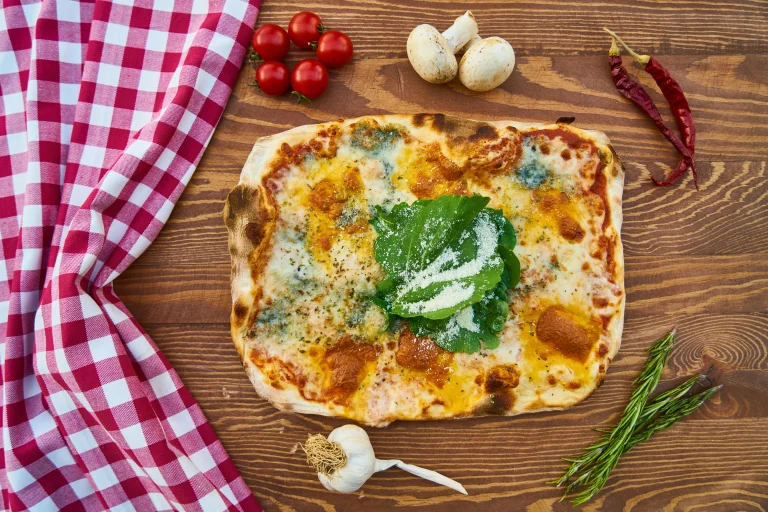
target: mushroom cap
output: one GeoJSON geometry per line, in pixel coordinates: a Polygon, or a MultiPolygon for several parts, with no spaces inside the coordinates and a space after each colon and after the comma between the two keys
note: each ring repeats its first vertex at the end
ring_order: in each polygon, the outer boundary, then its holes
{"type": "Polygon", "coordinates": [[[506,41],[499,37],[489,37],[471,46],[462,57],[459,67],[459,79],[468,89],[479,92],[488,91],[502,84],[512,73],[515,63],[515,55],[512,46],[506,41]]]}
{"type": "Polygon", "coordinates": [[[410,34],[407,43],[407,52],[410,63],[419,75],[425,80],[431,83],[447,83],[455,77],[458,69],[457,61],[444,36],[432,26],[423,24],[414,28],[410,34]]]}

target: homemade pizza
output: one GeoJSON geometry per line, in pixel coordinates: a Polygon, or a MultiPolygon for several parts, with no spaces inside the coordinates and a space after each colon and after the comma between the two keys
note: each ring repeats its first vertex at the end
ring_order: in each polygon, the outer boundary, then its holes
{"type": "Polygon", "coordinates": [[[620,345],[625,300],[620,232],[624,171],[605,134],[560,124],[536,125],[508,121],[476,122],[440,114],[371,116],[297,128],[258,140],[243,169],[239,184],[229,193],[224,213],[232,262],[231,336],[257,393],[282,410],[343,417],[376,427],[395,421],[515,414],[568,407],[587,398],[601,382],[620,345]]]}

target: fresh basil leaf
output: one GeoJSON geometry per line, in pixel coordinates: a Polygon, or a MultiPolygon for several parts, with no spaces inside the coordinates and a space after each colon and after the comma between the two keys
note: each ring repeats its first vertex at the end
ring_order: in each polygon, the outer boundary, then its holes
{"type": "Polygon", "coordinates": [[[521,269],[519,260],[511,249],[501,246],[499,248],[499,253],[504,261],[508,282],[505,283],[507,289],[512,288],[517,285],[520,279],[521,269]]]}
{"type": "Polygon", "coordinates": [[[482,339],[483,343],[485,349],[490,350],[497,348],[500,344],[500,340],[497,335],[480,333],[478,336],[482,339]]]}
{"type": "Polygon", "coordinates": [[[391,291],[395,286],[394,282],[391,278],[387,278],[376,285],[377,296],[381,296],[385,295],[391,291]]]}
{"type": "Polygon", "coordinates": [[[406,203],[399,203],[386,215],[378,205],[371,222],[379,235],[374,246],[375,258],[390,277],[411,275],[423,269],[441,253],[446,247],[457,239],[474,220],[477,215],[489,202],[488,198],[477,195],[468,198],[455,195],[445,195],[433,200],[419,200],[410,205],[406,203]]]}
{"type": "Polygon", "coordinates": [[[503,214],[501,210],[489,208],[485,208],[484,210],[489,216],[496,226],[499,232],[499,245],[511,249],[516,245],[516,235],[513,227],[507,218],[503,214]]]}
{"type": "Polygon", "coordinates": [[[474,304],[446,319],[434,320],[421,317],[411,318],[409,321],[412,332],[417,336],[430,338],[440,347],[453,352],[475,353],[481,349],[481,343],[487,349],[493,349],[498,347],[500,342],[497,334],[502,331],[508,316],[508,304],[506,300],[506,290],[501,283],[491,291],[479,302],[474,304]],[[504,299],[499,299],[498,294],[503,294],[504,299]]]}
{"type": "Polygon", "coordinates": [[[429,337],[439,346],[444,349],[453,352],[475,353],[479,351],[481,347],[479,335],[467,329],[450,324],[455,322],[454,316],[448,319],[436,320],[432,320],[421,317],[416,317],[409,320],[411,330],[416,336],[423,337],[429,337]]]}
{"type": "Polygon", "coordinates": [[[513,227],[500,210],[486,208],[484,211],[488,213],[489,217],[494,221],[500,234],[499,239],[499,253],[509,271],[509,282],[506,288],[512,288],[519,282],[520,274],[520,263],[513,251],[516,244],[516,235],[513,227]]]}
{"type": "MultiPolygon", "coordinates": [[[[423,316],[432,319],[447,318],[457,311],[480,300],[488,290],[494,288],[501,278],[504,268],[504,263],[501,257],[495,253],[495,243],[490,248],[480,246],[483,242],[479,240],[475,229],[471,229],[461,238],[447,247],[437,260],[428,267],[396,286],[386,295],[391,303],[392,312],[403,317],[423,316]]],[[[477,224],[488,223],[483,217],[478,216],[477,224]]]]}
{"type": "Polygon", "coordinates": [[[383,309],[389,326],[400,319],[407,322],[416,336],[429,337],[446,350],[471,353],[479,351],[483,345],[489,350],[499,346],[498,333],[502,331],[508,316],[508,290],[520,281],[520,263],[513,251],[516,241],[514,228],[500,210],[485,208],[489,200],[481,196],[466,197],[447,195],[434,200],[419,200],[410,205],[399,203],[387,214],[378,206],[371,222],[378,234],[374,247],[375,257],[388,276],[378,284],[376,296],[370,300],[383,309]]]}
{"type": "Polygon", "coordinates": [[[375,243],[375,255],[393,283],[381,296],[390,303],[391,312],[402,317],[423,316],[432,319],[445,318],[479,300],[500,281],[505,265],[497,250],[501,238],[509,243],[514,241],[514,232],[499,211],[481,208],[487,203],[487,198],[480,197],[443,196],[433,201],[417,201],[410,210],[397,204],[389,215],[385,215],[379,210],[373,223],[374,227],[381,232],[375,243]],[[427,232],[431,238],[427,240],[422,238],[427,232]],[[473,215],[467,223],[467,215],[473,215]],[[409,230],[418,234],[409,235],[409,230]],[[436,227],[441,234],[433,231],[436,227]],[[419,250],[412,249],[415,245],[419,250]]]}

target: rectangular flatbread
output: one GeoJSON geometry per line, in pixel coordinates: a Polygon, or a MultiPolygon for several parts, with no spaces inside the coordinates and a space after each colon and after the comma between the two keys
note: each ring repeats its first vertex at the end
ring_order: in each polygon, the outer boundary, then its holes
{"type": "Polygon", "coordinates": [[[301,127],[258,140],[246,162],[238,184],[228,195],[224,215],[232,260],[231,336],[256,391],[281,410],[348,418],[367,425],[384,426],[395,420],[420,420],[520,413],[564,408],[584,400],[597,388],[620,345],[625,298],[623,257],[620,236],[624,171],[605,134],[557,124],[541,125],[502,121],[481,122],[434,114],[372,116],[301,127]],[[481,195],[490,199],[487,207],[501,210],[518,236],[514,252],[522,266],[520,281],[508,294],[509,315],[496,348],[469,353],[446,351],[428,337],[417,337],[403,321],[387,328],[385,313],[370,300],[385,275],[374,256],[375,230],[369,222],[376,206],[386,211],[396,204],[448,195],[481,195]]]}

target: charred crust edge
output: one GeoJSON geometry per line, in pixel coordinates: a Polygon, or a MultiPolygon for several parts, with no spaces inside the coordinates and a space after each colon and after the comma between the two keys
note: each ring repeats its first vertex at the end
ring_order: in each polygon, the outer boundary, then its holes
{"type": "Polygon", "coordinates": [[[516,394],[511,389],[503,389],[503,390],[488,395],[488,402],[480,405],[476,408],[473,414],[476,415],[508,415],[513,408],[516,400],[516,394]]]}
{"type": "MultiPolygon", "coordinates": [[[[251,282],[255,282],[262,261],[267,252],[275,218],[275,206],[268,190],[239,183],[228,193],[223,213],[223,219],[228,231],[228,242],[231,259],[231,270],[232,280],[236,279],[238,274],[248,271],[251,282]]],[[[240,331],[251,324],[258,312],[254,305],[260,295],[259,290],[252,290],[248,297],[241,289],[238,296],[234,296],[230,318],[231,330],[238,351],[243,351],[237,340],[240,331]]]]}

